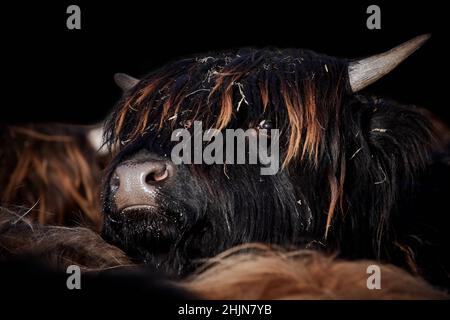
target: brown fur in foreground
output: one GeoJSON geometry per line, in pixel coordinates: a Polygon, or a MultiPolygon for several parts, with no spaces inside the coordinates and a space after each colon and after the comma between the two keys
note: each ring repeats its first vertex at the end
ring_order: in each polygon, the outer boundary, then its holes
{"type": "Polygon", "coordinates": [[[39,258],[49,266],[57,269],[66,270],[67,266],[75,264],[86,270],[96,270],[122,266],[130,265],[131,263],[125,254],[117,248],[107,243],[96,233],[86,228],[77,227],[73,228],[57,226],[44,226],[37,224],[33,224],[27,219],[22,217],[18,214],[0,207],[0,259],[6,260],[18,256],[34,256],[39,258]]]}
{"type": "MultiPolygon", "coordinates": [[[[396,267],[365,260],[350,262],[335,259],[314,251],[306,250],[288,252],[279,249],[274,250],[262,244],[253,244],[233,248],[207,261],[204,268],[183,282],[171,282],[174,287],[185,288],[195,295],[208,299],[386,299],[449,299],[448,295],[433,288],[422,279],[415,277],[396,267]],[[377,264],[381,269],[381,290],[369,290],[366,285],[369,276],[366,271],[368,265],[377,264]]],[[[17,214],[0,207],[0,261],[22,256],[35,256],[53,269],[65,270],[69,265],[78,265],[85,271],[96,271],[100,273],[105,269],[135,266],[121,250],[104,242],[97,233],[85,228],[73,228],[53,226],[43,226],[31,223],[17,214]]]]}
{"type": "Polygon", "coordinates": [[[41,224],[72,225],[80,223],[86,224],[98,230],[101,224],[101,216],[100,195],[101,171],[107,162],[107,157],[99,155],[88,140],[87,134],[91,128],[86,126],[59,124],[30,124],[18,126],[6,126],[0,127],[0,184],[1,188],[0,205],[14,210],[21,209],[23,213],[28,211],[27,216],[41,224]]]}
{"type": "Polygon", "coordinates": [[[423,280],[412,275],[394,266],[367,260],[351,261],[338,260],[315,251],[307,250],[288,252],[277,250],[272,250],[264,245],[250,245],[243,248],[259,249],[251,253],[242,253],[242,247],[236,247],[225,252],[210,260],[209,267],[190,278],[184,285],[195,293],[208,299],[316,299],[320,300],[325,299],[449,299],[448,295],[435,289],[423,280]],[[368,290],[367,285],[367,280],[370,275],[366,272],[369,265],[378,265],[381,270],[381,289],[368,290]]]}

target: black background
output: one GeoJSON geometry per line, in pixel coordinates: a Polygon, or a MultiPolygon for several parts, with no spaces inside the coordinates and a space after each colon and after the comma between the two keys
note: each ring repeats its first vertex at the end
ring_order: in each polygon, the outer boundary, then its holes
{"type": "Polygon", "coordinates": [[[2,104],[0,108],[0,121],[4,123],[39,121],[58,121],[74,123],[93,123],[101,120],[113,106],[120,94],[113,81],[114,72],[125,72],[135,76],[140,76],[167,62],[193,53],[249,46],[301,47],[335,56],[353,58],[381,52],[422,33],[432,33],[432,39],[398,68],[366,91],[407,103],[412,103],[428,108],[449,123],[450,113],[447,104],[449,72],[447,54],[446,10],[442,1],[430,2],[394,1],[387,3],[362,1],[358,3],[291,1],[192,1],[180,3],[174,1],[156,2],[120,1],[113,3],[74,0],[42,3],[19,3],[12,6],[1,5],[3,75],[4,79],[2,104]],[[75,3],[81,7],[81,30],[67,30],[66,25],[66,7],[75,3]],[[371,3],[381,6],[381,30],[368,30],[366,26],[367,8],[371,3]]]}
{"type": "MultiPolygon", "coordinates": [[[[120,94],[113,81],[114,72],[127,72],[137,77],[171,60],[198,52],[249,46],[301,47],[340,57],[360,57],[383,51],[422,33],[432,33],[431,40],[393,72],[365,90],[372,93],[389,97],[407,103],[414,103],[428,108],[450,124],[450,109],[447,104],[449,67],[447,43],[449,39],[446,28],[448,12],[443,1],[392,1],[388,4],[377,1],[362,1],[357,3],[306,1],[192,1],[180,3],[173,1],[122,1],[118,2],[73,0],[4,4],[0,6],[2,94],[0,109],[0,122],[61,121],[71,123],[94,123],[101,120],[113,106],[120,94]],[[371,4],[378,4],[382,11],[382,30],[368,30],[366,26],[366,7],[371,4]],[[81,7],[82,30],[66,30],[66,7],[71,4],[77,4],[81,7]]],[[[366,319],[369,314],[378,318],[388,314],[379,303],[360,303],[360,310],[357,305],[341,304],[316,305],[298,302],[274,306],[274,319],[284,311],[305,319],[310,312],[316,316],[325,313],[334,316],[337,310],[344,311],[346,316],[366,319]]],[[[156,312],[155,305],[138,302],[129,305],[122,303],[101,305],[102,316],[115,314],[122,309],[125,316],[134,311],[147,315],[156,312]]],[[[449,304],[413,303],[395,305],[405,318],[421,309],[428,314],[439,314],[439,305],[444,310],[449,304]]],[[[36,317],[35,310],[44,310],[47,317],[56,304],[52,304],[52,308],[42,308],[41,303],[38,308],[15,308],[16,314],[28,310],[36,317]]],[[[176,314],[177,306],[158,303],[168,319],[176,314]]],[[[69,315],[84,304],[61,305],[65,312],[57,315],[69,315]]]]}

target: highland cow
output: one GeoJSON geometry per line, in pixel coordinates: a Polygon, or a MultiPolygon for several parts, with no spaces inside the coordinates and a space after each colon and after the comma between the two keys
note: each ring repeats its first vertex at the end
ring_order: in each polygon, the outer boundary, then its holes
{"type": "Polygon", "coordinates": [[[445,263],[449,243],[441,229],[446,219],[436,207],[424,212],[415,211],[415,205],[422,194],[424,177],[429,174],[436,145],[431,123],[415,108],[358,92],[383,76],[419,47],[428,37],[422,35],[386,53],[364,59],[352,61],[330,57],[305,50],[293,49],[245,49],[232,53],[221,53],[195,57],[173,62],[149,74],[139,81],[122,74],[115,79],[126,91],[107,124],[106,138],[111,146],[117,146],[119,152],[111,164],[104,189],[104,238],[122,248],[134,259],[155,265],[162,270],[182,276],[195,269],[199,261],[241,243],[261,242],[289,247],[304,247],[312,244],[324,251],[339,253],[339,257],[373,259],[389,262],[418,273],[441,285],[448,286],[448,267],[445,263]],[[191,128],[194,121],[201,121],[204,127],[222,130],[228,128],[279,129],[283,170],[272,176],[259,175],[260,164],[250,165],[174,165],[169,156],[174,145],[170,134],[177,128],[191,128]]]}
{"type": "Polygon", "coordinates": [[[202,261],[238,244],[260,242],[291,248],[302,248],[313,245],[320,250],[338,253],[339,257],[355,259],[374,259],[395,264],[417,273],[442,286],[449,286],[447,256],[449,241],[444,235],[445,217],[437,207],[448,189],[448,165],[440,175],[439,190],[424,184],[434,171],[433,156],[436,144],[431,124],[415,107],[372,96],[360,91],[389,72],[426,41],[429,36],[420,36],[382,54],[359,60],[339,59],[301,49],[249,49],[191,57],[171,63],[138,80],[122,74],[115,79],[126,91],[106,126],[106,140],[119,151],[111,163],[105,181],[103,196],[104,226],[102,234],[105,239],[126,251],[133,259],[157,266],[161,270],[183,277],[195,269],[202,261]],[[260,176],[261,163],[240,165],[220,164],[174,165],[170,158],[174,143],[171,139],[172,132],[180,127],[192,130],[193,121],[201,121],[204,128],[261,130],[275,128],[280,131],[280,151],[282,168],[276,175],[260,176]],[[424,190],[433,190],[433,196],[440,195],[435,203],[431,203],[424,190]],[[418,210],[422,203],[430,204],[425,211],[418,210]]]}

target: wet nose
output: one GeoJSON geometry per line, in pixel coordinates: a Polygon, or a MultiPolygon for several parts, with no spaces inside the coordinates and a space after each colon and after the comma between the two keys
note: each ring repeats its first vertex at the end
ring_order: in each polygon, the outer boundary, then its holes
{"type": "Polygon", "coordinates": [[[153,160],[149,161],[139,163],[131,162],[125,162],[117,167],[111,178],[110,183],[111,190],[116,204],[119,210],[129,207],[136,206],[155,206],[154,200],[156,193],[156,187],[164,183],[173,176],[174,169],[173,165],[166,161],[153,160]]]}

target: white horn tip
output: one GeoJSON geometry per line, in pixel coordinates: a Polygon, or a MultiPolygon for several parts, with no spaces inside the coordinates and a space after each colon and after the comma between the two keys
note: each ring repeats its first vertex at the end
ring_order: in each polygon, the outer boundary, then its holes
{"type": "Polygon", "coordinates": [[[409,56],[423,45],[431,36],[430,34],[425,34],[416,37],[386,52],[360,60],[354,61],[349,64],[349,78],[351,86],[353,92],[356,92],[364,88],[373,83],[391,71],[409,56]]]}

